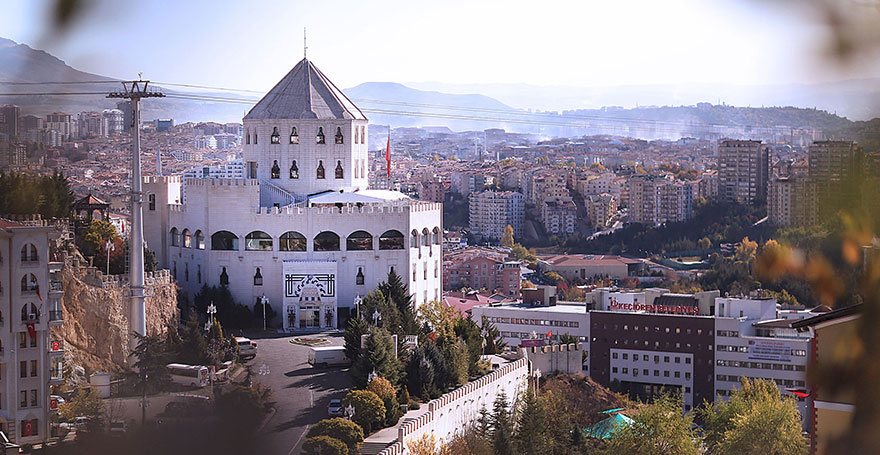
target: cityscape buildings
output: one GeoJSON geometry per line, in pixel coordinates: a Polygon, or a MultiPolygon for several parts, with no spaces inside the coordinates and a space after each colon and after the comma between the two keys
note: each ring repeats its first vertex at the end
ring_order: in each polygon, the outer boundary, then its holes
{"type": "Polygon", "coordinates": [[[725,202],[734,203],[754,203],[766,200],[770,164],[769,151],[760,140],[742,140],[724,139],[718,143],[718,191],[720,199],[725,202]]]}
{"type": "Polygon", "coordinates": [[[479,239],[485,239],[497,241],[501,239],[504,230],[508,225],[512,227],[515,239],[523,236],[525,208],[522,194],[510,191],[484,191],[478,193],[474,193],[469,196],[469,225],[470,233],[479,239]]]}

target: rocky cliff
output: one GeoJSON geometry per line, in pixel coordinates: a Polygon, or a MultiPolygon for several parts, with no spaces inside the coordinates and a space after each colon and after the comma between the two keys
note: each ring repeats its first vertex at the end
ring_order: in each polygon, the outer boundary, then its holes
{"type": "MultiPolygon", "coordinates": [[[[82,367],[86,375],[99,371],[118,372],[125,369],[130,351],[129,344],[129,316],[128,281],[127,276],[105,275],[95,268],[86,266],[76,259],[68,258],[61,272],[64,293],[62,303],[64,322],[60,329],[65,348],[65,360],[75,371],[77,366],[82,367]]],[[[146,321],[148,335],[164,332],[170,323],[176,323],[178,316],[176,304],[177,290],[168,270],[146,273],[146,321]]]]}

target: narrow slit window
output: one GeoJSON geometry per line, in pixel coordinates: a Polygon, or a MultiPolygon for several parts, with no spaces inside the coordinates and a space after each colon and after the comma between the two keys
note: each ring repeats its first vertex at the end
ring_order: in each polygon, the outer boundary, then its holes
{"type": "Polygon", "coordinates": [[[338,144],[343,144],[344,142],[344,138],[341,129],[341,127],[337,127],[335,137],[335,143],[338,144]]]}
{"type": "Polygon", "coordinates": [[[280,144],[280,135],[277,127],[273,127],[273,132],[271,136],[271,144],[280,144]]]}
{"type": "Polygon", "coordinates": [[[277,160],[273,160],[273,165],[271,169],[271,179],[279,179],[280,177],[280,168],[277,160]]]}
{"type": "Polygon", "coordinates": [[[316,136],[316,144],[325,144],[325,136],[322,127],[318,127],[318,132],[316,136]]]}
{"type": "Polygon", "coordinates": [[[344,171],[342,166],[341,165],[341,161],[337,161],[337,165],[335,169],[335,178],[338,179],[343,179],[344,177],[344,171]]]}
{"type": "Polygon", "coordinates": [[[299,142],[299,138],[296,127],[292,127],[289,139],[289,143],[292,144],[298,144],[299,142]]]}
{"type": "Polygon", "coordinates": [[[316,178],[319,179],[324,179],[325,177],[325,169],[324,169],[322,160],[319,160],[319,164],[316,173],[316,178]]]}
{"type": "Polygon", "coordinates": [[[299,172],[297,165],[296,160],[293,160],[289,172],[289,178],[292,179],[298,179],[299,177],[299,172]]]}

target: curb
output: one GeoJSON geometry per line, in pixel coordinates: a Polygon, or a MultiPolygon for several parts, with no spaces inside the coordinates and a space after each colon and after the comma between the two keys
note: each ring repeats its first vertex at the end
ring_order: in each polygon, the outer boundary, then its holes
{"type": "Polygon", "coordinates": [[[275,407],[271,407],[273,408],[270,408],[269,412],[260,425],[257,429],[256,432],[261,432],[271,419],[276,413],[277,412],[275,407]]]}

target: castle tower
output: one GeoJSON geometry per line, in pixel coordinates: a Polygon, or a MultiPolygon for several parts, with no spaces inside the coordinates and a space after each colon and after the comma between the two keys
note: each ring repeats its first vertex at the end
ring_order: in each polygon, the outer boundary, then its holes
{"type": "Polygon", "coordinates": [[[331,190],[348,192],[367,188],[367,118],[327,77],[308,60],[304,58],[250,110],[243,120],[244,134],[243,154],[245,165],[245,178],[258,180],[281,188],[301,200],[307,195],[331,190]]]}

